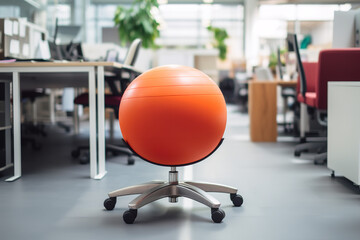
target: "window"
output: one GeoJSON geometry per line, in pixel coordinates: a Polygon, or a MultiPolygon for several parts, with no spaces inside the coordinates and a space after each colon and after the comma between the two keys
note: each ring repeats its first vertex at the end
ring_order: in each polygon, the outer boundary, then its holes
{"type": "Polygon", "coordinates": [[[1,18],[16,18],[20,17],[20,7],[18,6],[1,6],[0,9],[0,14],[1,18]]]}
{"type": "Polygon", "coordinates": [[[206,27],[210,25],[217,27],[225,28],[230,36],[230,42],[236,45],[231,49],[237,49],[239,55],[242,55],[243,41],[243,35],[244,25],[243,21],[244,10],[242,5],[196,4],[169,4],[165,5],[160,5],[160,14],[163,19],[164,23],[161,29],[161,35],[159,42],[161,45],[171,47],[203,47],[211,41],[212,35],[207,31],[206,27]]]}
{"type": "MultiPolygon", "coordinates": [[[[332,26],[334,14],[334,11],[346,11],[351,8],[351,4],[324,4],[320,5],[312,4],[284,4],[282,5],[261,5],[259,8],[259,18],[258,31],[259,37],[268,41],[274,41],[277,39],[285,39],[287,32],[294,32],[299,34],[299,41],[305,35],[312,35],[312,44],[317,45],[329,45],[332,40],[332,26]]],[[[279,45],[279,40],[276,44],[279,45]]],[[[284,45],[285,41],[281,44],[284,45]]]]}
{"type": "MultiPolygon", "coordinates": [[[[237,55],[241,56],[243,47],[244,11],[243,5],[196,4],[164,4],[159,7],[160,15],[162,19],[160,31],[160,38],[157,40],[159,45],[167,47],[203,47],[210,42],[212,37],[206,28],[210,23],[214,26],[218,27],[222,27],[227,30],[230,37],[229,43],[235,46],[230,47],[237,55]]],[[[90,43],[101,42],[102,38],[102,27],[114,27],[113,18],[117,5],[113,4],[92,4],[86,12],[88,21],[87,24],[87,37],[86,41],[90,43]]]]}
{"type": "Polygon", "coordinates": [[[47,22],[46,20],[47,25],[47,29],[50,37],[53,37],[55,29],[55,27],[56,17],[58,20],[58,25],[70,25],[71,23],[71,8],[69,4],[56,4],[54,5],[47,5],[47,22]]]}
{"type": "Polygon", "coordinates": [[[114,17],[117,6],[118,5],[112,4],[104,4],[106,5],[98,4],[91,4],[86,13],[87,15],[86,19],[88,19],[87,24],[87,32],[86,30],[87,35],[86,42],[91,43],[97,43],[102,42],[102,28],[105,27],[114,27],[113,17],[114,17]]]}
{"type": "Polygon", "coordinates": [[[281,5],[261,5],[259,8],[259,19],[273,19],[291,21],[299,20],[300,21],[326,21],[333,20],[334,11],[346,11],[351,8],[351,4],[344,4],[340,5],[336,4],[325,4],[321,5],[311,4],[302,4],[296,5],[292,4],[285,4],[281,5]]]}

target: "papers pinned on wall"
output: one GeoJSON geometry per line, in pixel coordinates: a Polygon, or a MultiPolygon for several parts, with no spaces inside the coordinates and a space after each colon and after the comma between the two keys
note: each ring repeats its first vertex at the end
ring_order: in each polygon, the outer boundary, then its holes
{"type": "Polygon", "coordinates": [[[18,21],[13,21],[13,25],[12,23],[13,27],[13,33],[12,31],[13,35],[18,35],[19,33],[19,25],[18,21]]]}
{"type": "Polygon", "coordinates": [[[12,39],[10,42],[10,48],[9,50],[10,54],[18,55],[20,52],[20,44],[18,40],[12,39]]]}
{"type": "Polygon", "coordinates": [[[24,45],[23,43],[22,50],[22,55],[25,57],[30,57],[30,51],[29,44],[25,43],[24,45]]]}
{"type": "Polygon", "coordinates": [[[26,35],[26,19],[25,21],[21,19],[19,21],[19,36],[24,38],[26,35]]]}
{"type": "Polygon", "coordinates": [[[4,24],[4,34],[10,36],[14,35],[13,34],[13,22],[11,20],[5,19],[4,24]]]}

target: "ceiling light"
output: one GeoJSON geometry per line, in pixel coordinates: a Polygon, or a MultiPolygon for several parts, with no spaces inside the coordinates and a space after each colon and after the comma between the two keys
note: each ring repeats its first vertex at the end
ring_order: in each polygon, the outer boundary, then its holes
{"type": "Polygon", "coordinates": [[[348,4],[341,4],[340,7],[340,11],[347,11],[351,10],[352,6],[353,5],[346,3],[348,4]]]}

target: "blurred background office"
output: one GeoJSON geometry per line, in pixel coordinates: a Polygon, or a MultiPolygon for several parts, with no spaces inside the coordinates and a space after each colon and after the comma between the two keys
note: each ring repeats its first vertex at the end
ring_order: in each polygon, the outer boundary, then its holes
{"type": "MultiPolygon", "coordinates": [[[[304,106],[305,102],[301,98],[302,80],[317,79],[318,73],[305,70],[306,79],[301,74],[300,63],[304,61],[304,67],[317,63],[322,50],[336,48],[358,48],[360,40],[360,4],[357,0],[123,0],[0,0],[0,61],[3,67],[11,61],[67,63],[82,62],[117,64],[118,69],[104,70],[105,94],[113,94],[113,88],[118,88],[118,101],[109,108],[105,104],[105,139],[117,145],[121,142],[121,132],[115,114],[125,87],[140,73],[161,65],[178,64],[196,68],[209,75],[220,88],[227,103],[228,119],[224,143],[212,157],[186,173],[191,177],[209,177],[217,181],[237,185],[243,192],[245,203],[238,211],[226,206],[228,225],[211,229],[215,235],[208,234],[210,228],[204,228],[201,209],[194,213],[184,212],[192,217],[172,221],[155,221],[152,234],[164,233],[167,238],[175,236],[162,227],[192,221],[183,228],[192,229],[183,233],[194,237],[208,235],[210,239],[229,238],[239,233],[239,226],[244,226],[239,234],[246,239],[277,239],[284,234],[284,239],[293,239],[294,235],[309,239],[332,239],[338,239],[349,234],[350,239],[358,239],[359,231],[358,224],[348,223],[359,221],[358,194],[359,185],[342,178],[333,179],[335,172],[327,165],[327,109],[318,114],[315,106],[304,106]],[[136,51],[131,74],[122,72],[132,42],[139,41],[143,44],[136,51]],[[298,143],[313,141],[319,146],[313,152],[303,147],[298,147],[298,143]],[[125,84],[110,85],[112,80],[127,80],[125,84]],[[320,161],[313,161],[316,153],[326,154],[320,161]]],[[[49,191],[55,200],[58,193],[54,193],[53,186],[61,193],[66,189],[65,200],[57,212],[45,211],[37,223],[48,226],[50,230],[44,234],[52,235],[52,230],[70,233],[89,229],[89,224],[102,233],[117,237],[119,233],[109,224],[107,229],[101,226],[108,224],[106,212],[100,212],[103,196],[119,182],[127,186],[142,180],[147,181],[150,173],[162,177],[162,170],[137,159],[124,163],[124,155],[114,151],[106,156],[108,174],[101,182],[81,181],[78,176],[88,176],[88,167],[79,164],[78,153],[74,153],[74,149],[83,145],[89,152],[89,96],[85,77],[85,85],[63,88],[40,87],[36,92],[22,92],[21,113],[24,179],[6,187],[1,193],[10,202],[16,194],[26,195],[34,188],[40,197],[32,195],[29,199],[30,208],[20,200],[2,207],[4,214],[25,226],[31,211],[40,205],[47,205],[49,191]],[[43,219],[49,216],[60,220],[61,227],[43,219]],[[12,213],[19,206],[25,206],[22,212],[12,213]],[[74,102],[77,96],[82,96],[82,101],[74,102]],[[32,143],[32,148],[25,148],[27,142],[32,143]],[[16,183],[26,186],[18,190],[16,183]],[[77,197],[78,202],[73,203],[73,196],[77,197]],[[42,186],[44,177],[49,180],[42,186]],[[67,215],[62,217],[62,209],[67,215]]],[[[0,74],[0,90],[7,94],[0,94],[0,181],[11,175],[14,148],[9,143],[13,133],[12,93],[10,74],[0,74]]],[[[134,231],[121,225],[125,237],[139,234],[139,239],[146,237],[147,231],[134,231]]],[[[30,81],[21,80],[21,90],[29,90],[34,76],[30,74],[30,81]]],[[[149,211],[141,221],[152,222],[153,212],[149,211]]],[[[338,140],[345,145],[352,138],[346,137],[338,140]]],[[[344,132],[340,127],[346,123],[331,127],[340,132],[344,132]]],[[[360,81],[355,70],[351,80],[360,81]]],[[[176,211],[166,213],[173,219],[176,211]]],[[[18,233],[14,230],[9,232],[12,237],[18,233]]],[[[89,163],[89,156],[85,157],[84,163],[89,163]]],[[[181,233],[179,239],[187,239],[181,233]]],[[[353,152],[359,153],[357,145],[353,152]]],[[[351,66],[344,61],[342,66],[351,66]]],[[[357,167],[359,157],[354,160],[357,167]]],[[[332,102],[340,102],[334,98],[332,102]]]]}
{"type": "MultiPolygon", "coordinates": [[[[7,59],[47,61],[51,60],[72,61],[107,61],[124,62],[130,42],[137,37],[142,38],[142,47],[134,67],[141,72],[160,65],[177,64],[194,67],[206,73],[218,84],[228,104],[234,104],[240,112],[247,114],[249,106],[249,83],[253,80],[268,81],[280,80],[287,83],[277,86],[276,97],[281,100],[275,100],[276,120],[279,126],[278,131],[280,135],[299,137],[299,105],[295,97],[296,82],[299,76],[297,69],[295,52],[289,41],[288,34],[293,33],[297,35],[301,60],[316,63],[320,50],[336,47],[354,47],[358,45],[355,39],[355,29],[360,28],[359,20],[351,20],[349,16],[358,16],[359,3],[355,1],[318,1],[222,0],[187,1],[165,0],[134,1],[92,0],[3,0],[0,4],[0,16],[3,20],[4,40],[0,45],[3,49],[2,58],[7,59]],[[18,29],[21,39],[24,22],[30,26],[27,38],[18,40],[18,29]],[[150,17],[142,19],[141,13],[150,17]],[[15,19],[13,24],[5,19],[15,19]],[[54,44],[61,47],[54,50],[54,44]],[[134,24],[122,24],[127,21],[134,24]],[[131,19],[134,14],[140,14],[131,19]],[[148,31],[148,35],[142,33],[148,31]]],[[[60,118],[72,116],[74,109],[73,100],[76,94],[76,89],[68,88],[63,90],[53,90],[53,94],[59,96],[55,108],[60,118]]],[[[41,109],[50,109],[54,104],[45,99],[42,107],[38,107],[34,116],[44,116],[51,119],[51,113],[46,114],[41,109]]],[[[256,100],[256,106],[264,100],[256,100]]],[[[27,113],[34,111],[28,107],[27,113]]],[[[69,130],[64,124],[57,123],[69,130]]]]}
{"type": "MultiPolygon", "coordinates": [[[[214,73],[209,70],[215,78],[221,78],[227,74],[221,71],[246,71],[250,73],[253,66],[273,66],[272,57],[278,48],[286,50],[286,36],[288,32],[293,32],[299,35],[300,41],[305,37],[310,36],[307,46],[309,59],[316,59],[316,53],[319,49],[331,46],[334,11],[346,11],[359,7],[354,1],[281,1],[243,1],[235,0],[211,1],[193,1],[159,0],[159,7],[153,9],[152,14],[159,23],[160,36],[156,39],[156,43],[160,48],[156,51],[144,50],[142,54],[147,57],[147,61],[139,61],[138,65],[144,70],[170,60],[179,59],[178,52],[172,50],[180,49],[184,51],[181,60],[188,65],[197,65],[196,61],[189,56],[214,56],[214,38],[212,32],[207,29],[209,25],[225,29],[229,37],[225,40],[227,49],[226,59],[217,62],[216,66],[218,71],[214,73]],[[169,55],[176,54],[164,59],[164,55],[169,55]],[[192,52],[187,50],[198,50],[192,52]]],[[[25,18],[29,21],[47,30],[48,36],[53,38],[55,29],[55,22],[58,18],[58,25],[69,31],[77,31],[75,27],[79,27],[79,33],[72,39],[59,38],[58,42],[66,42],[70,40],[88,45],[104,43],[110,43],[120,45],[117,29],[114,23],[114,18],[116,10],[119,5],[129,9],[134,1],[88,0],[75,1],[67,0],[39,0],[17,1],[2,0],[0,11],[0,17],[25,18]]],[[[89,55],[93,58],[100,57],[96,55],[89,55]]]]}

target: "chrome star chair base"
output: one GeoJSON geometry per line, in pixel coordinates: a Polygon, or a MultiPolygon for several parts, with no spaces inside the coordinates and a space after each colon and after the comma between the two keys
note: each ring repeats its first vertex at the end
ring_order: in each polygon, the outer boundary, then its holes
{"type": "Polygon", "coordinates": [[[122,196],[136,194],[141,194],[129,203],[129,210],[125,211],[123,215],[124,221],[128,224],[132,224],[137,216],[137,210],[145,205],[157,200],[167,197],[169,198],[169,202],[173,203],[177,202],[178,197],[186,197],[201,203],[211,208],[211,214],[212,220],[216,223],[220,223],[225,216],[225,212],[220,207],[220,202],[206,192],[212,192],[229,193],[231,200],[236,207],[240,207],[243,203],[243,199],[241,195],[237,194],[237,189],[232,187],[218,184],[197,182],[178,182],[178,173],[175,166],[170,168],[169,175],[169,182],[161,181],[153,181],[138,185],[128,187],[113,191],[108,194],[109,198],[104,201],[104,207],[108,210],[113,210],[116,204],[117,197],[122,196]]]}

